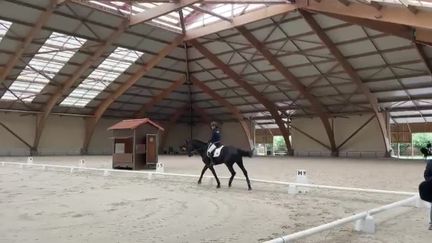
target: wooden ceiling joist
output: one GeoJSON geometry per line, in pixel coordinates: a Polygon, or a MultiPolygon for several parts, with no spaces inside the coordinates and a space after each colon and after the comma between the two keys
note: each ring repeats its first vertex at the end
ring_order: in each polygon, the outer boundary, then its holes
{"type": "Polygon", "coordinates": [[[305,20],[322,42],[326,45],[330,52],[338,61],[341,65],[345,71],[351,78],[353,82],[357,85],[362,92],[367,98],[374,112],[379,124],[380,129],[384,142],[387,154],[389,155],[391,148],[390,141],[386,130],[387,126],[383,115],[380,110],[377,97],[372,93],[366,84],[364,84],[360,76],[356,73],[354,69],[351,65],[345,58],[341,52],[322,29],[310,13],[300,10],[301,13],[305,20]]]}
{"type": "Polygon", "coordinates": [[[112,103],[122,95],[147,73],[153,68],[157,65],[170,53],[179,45],[183,42],[184,35],[180,35],[174,39],[171,43],[158,52],[158,54],[154,56],[144,65],[132,75],[104,100],[102,101],[96,109],[92,118],[88,118],[86,132],[82,150],[83,154],[87,152],[89,144],[95,128],[102,116],[112,103]]]}
{"type": "Polygon", "coordinates": [[[333,131],[329,121],[329,118],[323,105],[319,102],[317,98],[312,95],[306,88],[286,67],[268,50],[265,47],[255,36],[244,27],[238,27],[237,30],[265,57],[267,61],[293,85],[296,89],[298,91],[309,101],[314,112],[318,115],[322,122],[329,140],[331,151],[333,155],[337,156],[337,150],[333,131]]]}
{"type": "Polygon", "coordinates": [[[185,77],[181,76],[168,87],[162,91],[162,92],[155,96],[138,111],[135,116],[138,118],[140,118],[144,116],[146,111],[148,111],[154,107],[157,103],[161,101],[167,97],[185,82],[185,77]]]}
{"type": "Polygon", "coordinates": [[[189,77],[191,78],[192,83],[202,90],[205,93],[214,99],[223,106],[230,111],[240,124],[248,140],[250,148],[254,147],[253,146],[252,137],[250,133],[250,129],[245,120],[240,110],[214,91],[206,85],[204,83],[193,76],[189,77]]]}
{"type": "Polygon", "coordinates": [[[48,117],[52,110],[65,92],[71,88],[81,77],[96,60],[101,57],[104,53],[120,35],[124,32],[127,27],[127,22],[125,19],[118,28],[113,32],[110,35],[102,45],[90,56],[85,60],[81,66],[75,71],[71,77],[64,82],[57,89],[47,102],[43,109],[43,113],[38,115],[37,119],[36,132],[34,141],[33,146],[36,153],[37,151],[38,145],[48,117]]]}
{"type": "Polygon", "coordinates": [[[289,154],[293,155],[293,152],[289,138],[289,131],[279,112],[278,107],[274,104],[267,98],[264,96],[249,83],[243,79],[226,64],[215,55],[197,41],[196,40],[192,40],[188,42],[195,48],[203,55],[209,59],[214,65],[224,72],[224,73],[256,99],[264,106],[265,106],[274,118],[278,126],[281,131],[285,141],[289,154]]]}

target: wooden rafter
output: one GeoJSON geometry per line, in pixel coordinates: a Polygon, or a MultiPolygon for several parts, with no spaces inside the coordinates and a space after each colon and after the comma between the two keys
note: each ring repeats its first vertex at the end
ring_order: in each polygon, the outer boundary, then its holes
{"type": "Polygon", "coordinates": [[[6,67],[2,71],[0,75],[0,84],[3,83],[20,59],[27,48],[32,42],[34,38],[38,35],[51,16],[57,5],[56,1],[52,0],[46,11],[42,13],[24,40],[16,49],[13,56],[6,62],[6,67]]]}
{"type": "Polygon", "coordinates": [[[386,128],[386,123],[382,114],[379,107],[378,100],[375,95],[371,92],[366,84],[364,84],[360,76],[356,72],[349,62],[345,58],[341,52],[321,28],[310,13],[301,10],[300,12],[303,16],[305,20],[324,44],[325,44],[332,54],[338,61],[341,65],[346,73],[350,76],[352,80],[358,87],[367,98],[374,112],[379,124],[381,134],[383,138],[387,154],[388,156],[391,149],[391,146],[387,135],[386,128]]]}
{"type": "Polygon", "coordinates": [[[83,64],[76,70],[70,78],[69,78],[60,86],[57,89],[47,102],[43,109],[43,114],[38,115],[37,122],[35,139],[33,145],[34,149],[37,150],[44,127],[47,119],[52,110],[64,93],[72,87],[81,76],[112,44],[127,28],[127,22],[125,19],[121,24],[106,40],[93,54],[85,60],[83,64]]]}
{"type": "Polygon", "coordinates": [[[329,118],[327,114],[326,115],[326,110],[316,97],[312,95],[300,81],[267,49],[265,47],[257,38],[244,27],[238,27],[237,29],[259,52],[263,54],[267,61],[293,85],[311,104],[313,111],[318,115],[322,122],[327,134],[330,144],[331,151],[333,155],[337,156],[337,151],[333,131],[330,125],[329,118]]]}
{"type": "Polygon", "coordinates": [[[432,64],[430,60],[427,56],[424,50],[424,48],[421,44],[415,43],[415,45],[417,52],[418,52],[421,59],[424,63],[427,68],[428,71],[431,76],[432,74],[432,64]]]}
{"type": "Polygon", "coordinates": [[[162,100],[167,97],[174,91],[179,87],[185,82],[185,78],[186,77],[182,76],[175,81],[168,87],[161,92],[161,93],[156,96],[155,96],[138,111],[135,116],[138,118],[141,117],[143,117],[146,111],[150,110],[155,105],[162,100]]]}
{"type": "Polygon", "coordinates": [[[192,83],[198,87],[205,93],[214,99],[219,103],[222,105],[231,112],[233,116],[237,119],[241,126],[248,140],[249,144],[252,149],[252,137],[250,133],[250,129],[247,124],[240,110],[214,91],[206,85],[204,83],[193,76],[189,77],[191,78],[192,83]]]}
{"type": "Polygon", "coordinates": [[[249,23],[268,18],[281,14],[291,12],[298,8],[293,4],[282,4],[280,5],[272,5],[268,7],[247,13],[232,19],[232,22],[224,21],[213,23],[200,28],[198,28],[187,31],[186,35],[185,40],[190,40],[198,38],[207,35],[229,29],[249,23]]]}
{"type": "Polygon", "coordinates": [[[162,61],[164,57],[173,51],[177,46],[183,42],[184,35],[180,35],[173,41],[168,45],[163,48],[158,54],[154,56],[144,65],[132,75],[104,100],[99,104],[94,113],[94,116],[86,121],[87,127],[82,150],[84,154],[87,152],[89,144],[95,128],[102,116],[112,103],[119,97],[123,94],[148,72],[162,61]]]}
{"type": "Polygon", "coordinates": [[[182,8],[193,4],[201,1],[203,0],[181,0],[174,2],[170,3],[166,3],[145,11],[141,13],[137,14],[131,16],[130,21],[130,25],[133,25],[145,22],[161,16],[177,10],[182,9],[182,8]]]}
{"type": "Polygon", "coordinates": [[[300,8],[321,13],[331,13],[354,17],[376,20],[382,22],[394,23],[404,25],[406,25],[417,28],[422,28],[432,30],[432,16],[428,11],[418,10],[415,15],[407,8],[386,4],[383,8],[378,11],[372,6],[353,1],[352,0],[348,7],[338,1],[330,0],[321,0],[320,2],[304,0],[297,0],[296,5],[300,8]]]}
{"type": "Polygon", "coordinates": [[[224,72],[224,73],[248,92],[263,105],[267,108],[275,120],[284,138],[289,154],[293,155],[291,144],[289,138],[289,131],[284,122],[280,114],[279,115],[278,107],[274,104],[267,98],[264,96],[249,83],[243,79],[226,64],[222,61],[215,55],[197,41],[195,40],[191,40],[190,43],[202,54],[210,60],[213,64],[224,72]]]}

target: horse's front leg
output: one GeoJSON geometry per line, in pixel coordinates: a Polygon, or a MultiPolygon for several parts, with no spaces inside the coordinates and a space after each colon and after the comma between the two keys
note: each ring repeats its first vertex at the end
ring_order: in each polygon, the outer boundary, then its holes
{"type": "Polygon", "coordinates": [[[217,176],[213,166],[209,167],[217,182],[217,188],[220,188],[220,182],[217,176]]]}
{"type": "Polygon", "coordinates": [[[205,164],[202,170],[200,177],[198,181],[198,184],[201,184],[202,180],[204,174],[208,168],[207,164],[205,164]]]}

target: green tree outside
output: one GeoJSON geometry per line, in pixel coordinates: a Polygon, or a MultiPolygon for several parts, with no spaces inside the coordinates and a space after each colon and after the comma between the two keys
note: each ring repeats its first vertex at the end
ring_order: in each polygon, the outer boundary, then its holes
{"type": "Polygon", "coordinates": [[[274,151],[286,151],[286,146],[285,141],[283,137],[284,136],[274,136],[273,139],[274,151]]]}
{"type": "Polygon", "coordinates": [[[426,147],[427,143],[430,142],[432,143],[432,133],[413,133],[412,136],[413,147],[417,149],[418,150],[423,147],[426,147]]]}

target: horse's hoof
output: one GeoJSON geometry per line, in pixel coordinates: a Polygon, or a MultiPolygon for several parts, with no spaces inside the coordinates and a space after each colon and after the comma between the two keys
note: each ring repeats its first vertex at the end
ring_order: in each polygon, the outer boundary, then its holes
{"type": "Polygon", "coordinates": [[[250,191],[253,189],[250,187],[247,189],[250,191]]]}
{"type": "Polygon", "coordinates": [[[227,185],[230,187],[231,187],[231,184],[227,185]]]}
{"type": "Polygon", "coordinates": [[[220,184],[219,186],[218,184],[216,188],[221,188],[220,184]]]}
{"type": "Polygon", "coordinates": [[[198,181],[197,184],[201,184],[201,181],[198,181]]]}

